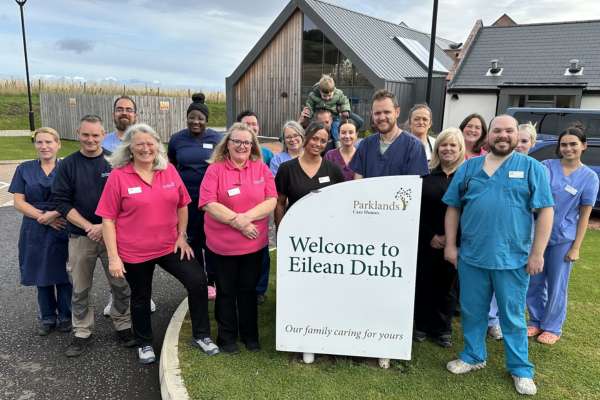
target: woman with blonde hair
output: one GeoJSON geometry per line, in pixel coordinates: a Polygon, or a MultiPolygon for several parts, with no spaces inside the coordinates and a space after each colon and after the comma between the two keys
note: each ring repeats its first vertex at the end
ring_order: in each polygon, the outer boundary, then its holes
{"type": "Polygon", "coordinates": [[[152,291],[153,274],[156,264],[180,281],[187,290],[192,329],[191,346],[208,355],[218,354],[218,347],[210,340],[210,326],[208,314],[207,278],[187,241],[188,205],[191,200],[185,185],[173,165],[168,163],[160,136],[148,125],[136,124],[126,130],[121,144],[108,159],[113,168],[99,202],[96,214],[102,217],[102,231],[108,254],[110,274],[117,278],[126,279],[131,289],[131,315],[133,332],[138,348],[138,355],[140,363],[152,363],[157,360],[152,347],[153,339],[150,298],[152,291]]]}
{"type": "Polygon", "coordinates": [[[72,330],[71,317],[71,300],[72,288],[65,267],[68,257],[68,237],[65,220],[55,209],[51,188],[58,168],[59,160],[56,155],[61,146],[59,135],[53,128],[44,127],[37,130],[34,137],[35,145],[39,158],[20,164],[17,168],[8,191],[14,194],[14,207],[23,214],[23,218],[18,245],[21,277],[21,284],[27,286],[37,286],[38,302],[40,310],[38,317],[42,321],[37,334],[44,337],[53,331],[58,320],[58,329],[62,332],[68,332],[72,330]]]}
{"type": "Polygon", "coordinates": [[[462,133],[458,128],[447,128],[439,134],[435,142],[430,163],[430,174],[423,179],[423,184],[421,208],[421,222],[419,236],[415,301],[415,322],[413,334],[413,340],[417,342],[423,342],[429,334],[433,334],[437,339],[438,346],[446,347],[452,347],[451,332],[451,319],[458,300],[458,274],[453,265],[444,259],[445,237],[444,221],[447,206],[441,201],[453,178],[455,172],[465,159],[465,145],[462,133]]]}
{"type": "Polygon", "coordinates": [[[217,290],[215,308],[215,317],[218,327],[217,344],[224,353],[231,355],[239,354],[239,349],[236,343],[238,334],[248,351],[260,351],[258,324],[257,286],[260,278],[264,248],[268,245],[268,219],[277,202],[277,194],[272,173],[266,164],[262,162],[262,154],[258,140],[253,130],[246,123],[235,123],[229,130],[208,161],[209,165],[200,188],[199,206],[205,213],[205,229],[208,247],[214,264],[215,282],[217,290]]]}
{"type": "Polygon", "coordinates": [[[518,126],[519,137],[517,146],[515,149],[515,151],[528,156],[529,151],[535,146],[537,135],[536,129],[535,128],[536,124],[532,124],[531,122],[527,122],[518,126]]]}

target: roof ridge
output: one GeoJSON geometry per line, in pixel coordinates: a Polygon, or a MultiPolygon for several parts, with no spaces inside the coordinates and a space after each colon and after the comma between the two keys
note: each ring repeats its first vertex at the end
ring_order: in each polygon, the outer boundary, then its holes
{"type": "Polygon", "coordinates": [[[425,34],[424,32],[416,30],[416,29],[408,27],[402,26],[398,23],[396,23],[371,16],[367,14],[350,9],[336,4],[331,3],[321,0],[305,0],[306,4],[310,1],[324,4],[330,6],[331,6],[351,12],[355,14],[358,14],[369,18],[372,19],[390,24],[401,28],[406,29],[412,30],[419,33],[425,34]]]}
{"type": "MultiPolygon", "coordinates": [[[[481,27],[487,29],[498,29],[511,28],[515,29],[519,27],[541,26],[552,25],[578,24],[589,23],[596,23],[600,22],[600,18],[595,20],[581,20],[573,21],[551,22],[536,23],[526,24],[522,24],[502,26],[487,26],[481,27]]],[[[319,1],[315,0],[313,1],[319,1]]]]}

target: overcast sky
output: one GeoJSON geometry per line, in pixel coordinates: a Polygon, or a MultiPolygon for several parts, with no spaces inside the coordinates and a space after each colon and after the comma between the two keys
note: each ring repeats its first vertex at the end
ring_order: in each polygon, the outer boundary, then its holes
{"type": "MultiPolygon", "coordinates": [[[[187,85],[208,88],[224,86],[226,76],[230,75],[287,4],[285,0],[69,0],[29,0],[25,6],[25,18],[30,74],[64,76],[89,80],[112,78],[122,81],[135,80],[149,82],[159,82],[164,85],[187,85]]],[[[438,16],[438,36],[463,43],[477,19],[482,19],[485,25],[490,25],[505,12],[518,23],[532,23],[600,19],[600,6],[597,0],[584,0],[569,2],[562,0],[506,0],[495,2],[488,0],[440,0],[438,16]]],[[[398,23],[404,21],[409,27],[430,32],[433,0],[330,0],[330,2],[379,18],[398,23]]],[[[19,7],[13,0],[0,0],[0,77],[16,76],[24,78],[24,66],[19,7]]]]}

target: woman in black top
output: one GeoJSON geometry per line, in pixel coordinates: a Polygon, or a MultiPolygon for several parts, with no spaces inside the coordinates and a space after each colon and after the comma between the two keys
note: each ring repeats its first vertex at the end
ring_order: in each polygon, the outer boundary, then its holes
{"type": "Polygon", "coordinates": [[[313,122],[307,128],[303,146],[305,151],[301,156],[281,164],[278,171],[275,181],[279,199],[274,212],[276,229],[278,228],[286,209],[286,201],[289,209],[294,203],[312,191],[345,181],[343,174],[339,165],[321,157],[321,153],[327,145],[329,134],[328,126],[320,122],[313,122]]]}
{"type": "Polygon", "coordinates": [[[455,172],[465,159],[465,145],[461,131],[456,128],[448,128],[439,134],[436,140],[429,165],[431,173],[423,179],[423,184],[417,266],[417,273],[415,297],[415,322],[413,334],[413,340],[417,342],[423,342],[429,332],[437,337],[437,343],[443,347],[451,347],[451,319],[458,300],[458,274],[453,265],[444,259],[445,236],[444,222],[447,205],[441,201],[451,182],[455,172]]]}

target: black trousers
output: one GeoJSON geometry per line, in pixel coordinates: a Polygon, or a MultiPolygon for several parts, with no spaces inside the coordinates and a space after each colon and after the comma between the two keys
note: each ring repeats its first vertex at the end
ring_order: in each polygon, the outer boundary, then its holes
{"type": "Polygon", "coordinates": [[[214,268],[216,289],[215,317],[218,327],[217,345],[222,346],[234,344],[237,339],[239,327],[239,335],[243,343],[258,342],[258,312],[256,288],[260,278],[264,248],[256,252],[244,255],[226,256],[211,252],[214,268]]]}
{"type": "Polygon", "coordinates": [[[438,336],[451,334],[452,330],[451,325],[453,313],[458,300],[458,273],[454,266],[444,259],[444,250],[433,248],[428,244],[419,247],[418,255],[415,300],[415,329],[427,333],[431,332],[438,336]]]}
{"type": "Polygon", "coordinates": [[[172,253],[151,260],[136,264],[124,263],[126,278],[131,290],[131,312],[132,326],[135,339],[139,347],[152,345],[153,339],[150,304],[152,289],[153,272],[156,264],[172,275],[182,283],[188,292],[188,301],[194,339],[203,339],[210,336],[210,325],[208,312],[207,281],[205,273],[195,258],[188,260],[186,255],[181,261],[181,249],[176,254],[172,253]]]}

